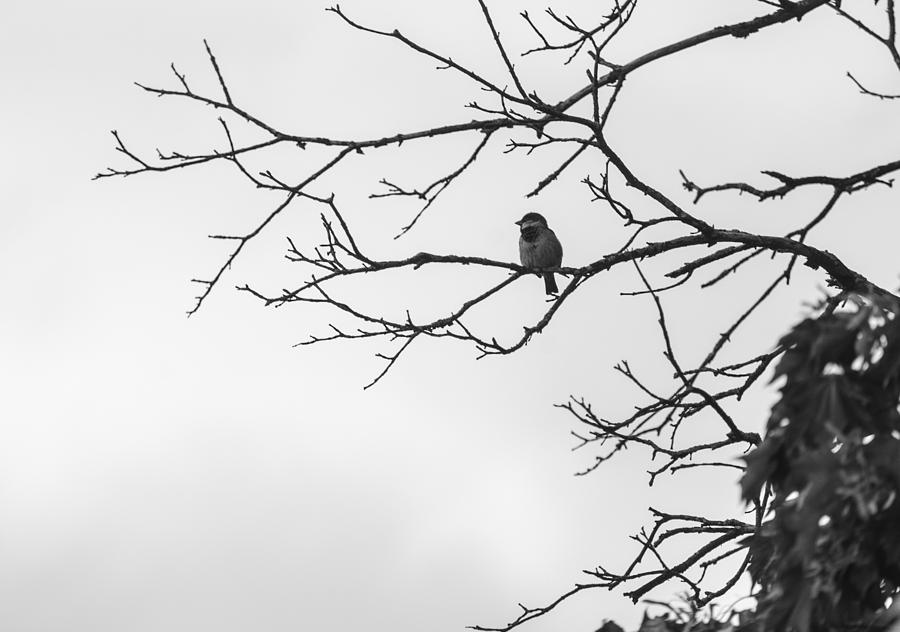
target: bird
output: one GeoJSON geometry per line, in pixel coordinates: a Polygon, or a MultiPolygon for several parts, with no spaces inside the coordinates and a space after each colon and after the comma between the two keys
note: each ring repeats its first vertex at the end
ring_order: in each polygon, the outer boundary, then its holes
{"type": "MultiPolygon", "coordinates": [[[[521,265],[531,268],[558,268],[562,265],[563,250],[560,242],[553,231],[549,227],[546,220],[541,214],[534,212],[528,212],[518,221],[514,223],[520,227],[519,249],[521,265]]],[[[551,296],[559,292],[553,272],[543,272],[543,276],[546,293],[551,296]]]]}

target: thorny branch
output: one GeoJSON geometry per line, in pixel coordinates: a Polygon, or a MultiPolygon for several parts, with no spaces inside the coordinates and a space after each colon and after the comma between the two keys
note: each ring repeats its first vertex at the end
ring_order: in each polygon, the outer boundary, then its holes
{"type": "MultiPolygon", "coordinates": [[[[556,103],[546,103],[520,73],[485,1],[476,0],[493,46],[507,77],[498,81],[394,29],[371,27],[353,19],[338,5],[328,9],[352,29],[394,42],[468,79],[489,101],[466,103],[479,118],[350,140],[281,130],[245,109],[229,88],[223,67],[205,40],[205,50],[221,94],[198,93],[173,63],[174,87],[137,86],[151,94],[212,107],[220,116],[223,146],[200,153],[156,150],[154,159],[130,148],[115,130],[115,150],[128,160],[127,167],[109,167],[95,178],[164,172],[218,162],[229,163],[254,187],[279,194],[281,200],[243,234],[209,236],[237,244],[209,279],[193,279],[203,287],[188,315],[196,313],[245,248],[282,213],[312,208],[319,212],[323,236],[313,245],[289,238],[286,260],[310,272],[307,280],[290,288],[260,289],[244,283],[237,288],[271,306],[312,303],[328,306],[351,325],[330,324],[328,332],[311,335],[304,345],[342,339],[385,339],[389,349],[377,355],[384,365],[365,389],[382,379],[417,339],[446,338],[473,345],[479,357],[513,354],[550,325],[572,295],[584,285],[629,262],[635,268],[643,289],[623,294],[650,297],[656,312],[665,361],[672,371],[672,383],[663,389],[643,379],[625,359],[614,368],[647,399],[623,419],[605,419],[585,398],[573,396],[561,405],[578,425],[576,450],[592,446],[600,451],[580,474],[586,474],[625,449],[647,450],[654,464],[648,472],[651,486],[660,475],[695,468],[742,468],[728,459],[760,443],[758,434],[744,430],[733,408],[785,349],[777,348],[724,364],[719,357],[738,331],[775,291],[789,283],[797,261],[822,273],[824,281],[839,291],[827,303],[832,306],[850,291],[893,297],[829,252],[808,244],[810,236],[852,194],[876,185],[891,186],[900,158],[845,175],[791,175],[763,169],[769,185],[735,181],[701,186],[680,171],[684,189],[693,195],[694,208],[666,194],[640,174],[606,133],[630,76],[644,67],[721,38],[745,39],[777,25],[802,31],[801,18],[824,7],[877,44],[900,72],[894,0],[884,2],[883,25],[870,25],[837,0],[762,1],[774,10],[753,18],[712,28],[625,60],[612,61],[608,45],[629,28],[638,0],[609,0],[607,11],[587,27],[582,19],[548,9],[542,20],[520,13],[537,44],[519,53],[523,56],[564,53],[564,64],[583,63],[587,82],[556,103]],[[475,328],[469,315],[536,270],[488,257],[424,252],[392,259],[376,257],[364,238],[354,234],[349,215],[333,194],[313,191],[326,174],[338,173],[351,159],[371,161],[381,148],[454,136],[473,136],[468,154],[423,187],[408,187],[383,177],[372,198],[411,197],[423,204],[395,238],[408,234],[438,201],[443,191],[484,162],[477,159],[493,147],[490,139],[505,136],[505,152],[539,156],[549,147],[569,147],[564,157],[527,194],[535,198],[579,164],[589,171],[582,181],[592,199],[611,212],[624,228],[620,246],[583,265],[554,269],[565,278],[561,292],[548,303],[541,316],[511,337],[475,328]],[[710,273],[701,288],[723,283],[763,253],[777,265],[776,272],[715,339],[698,364],[677,356],[662,297],[692,282],[697,273],[710,273]],[[418,316],[414,297],[394,315],[366,308],[352,294],[344,296],[344,280],[400,270],[415,272],[427,266],[467,266],[481,269],[487,282],[469,288],[467,298],[435,319],[418,316]],[[763,203],[812,187],[825,187],[831,196],[783,235],[768,235],[711,224],[695,210],[726,192],[750,195],[763,203]],[[250,168],[250,159],[263,159],[275,147],[320,155],[317,166],[288,178],[250,168]],[[680,428],[706,418],[719,432],[707,441],[682,442],[680,428]],[[667,280],[653,282],[639,265],[656,258],[668,264],[667,280]],[[235,140],[236,122],[264,138],[251,143],[235,140]],[[630,188],[645,196],[639,205],[622,193],[630,188]],[[576,106],[589,98],[590,114],[576,106]]],[[[635,601],[671,579],[685,584],[695,604],[707,603],[732,588],[747,566],[746,546],[736,541],[761,526],[770,500],[766,494],[750,510],[754,521],[718,520],[651,509],[654,524],[632,537],[640,549],[625,570],[616,573],[599,566],[584,572],[591,577],[541,608],[525,607],[509,624],[475,630],[507,631],[550,612],[572,596],[587,589],[623,589],[635,601]],[[707,569],[742,554],[727,582],[711,590],[702,586],[707,569]],[[673,563],[665,545],[670,542],[693,537],[704,538],[691,554],[673,563]]],[[[862,94],[888,100],[899,96],[869,89],[848,70],[851,81],[862,94]]]]}

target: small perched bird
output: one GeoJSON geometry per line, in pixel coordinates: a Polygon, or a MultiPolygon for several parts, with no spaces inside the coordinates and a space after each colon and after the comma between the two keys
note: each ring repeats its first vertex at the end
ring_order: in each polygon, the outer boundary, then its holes
{"type": "MultiPolygon", "coordinates": [[[[548,226],[546,219],[537,212],[528,212],[519,221],[515,222],[520,228],[519,248],[521,264],[526,267],[539,268],[555,268],[561,266],[563,254],[562,246],[555,234],[548,226]]],[[[558,289],[553,272],[543,272],[546,293],[550,295],[558,293],[558,289]]]]}

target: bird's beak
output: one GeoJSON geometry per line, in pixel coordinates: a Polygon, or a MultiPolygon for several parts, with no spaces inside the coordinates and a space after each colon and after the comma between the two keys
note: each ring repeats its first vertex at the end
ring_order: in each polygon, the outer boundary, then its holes
{"type": "Polygon", "coordinates": [[[515,225],[520,226],[521,226],[521,220],[514,222],[515,225]]]}

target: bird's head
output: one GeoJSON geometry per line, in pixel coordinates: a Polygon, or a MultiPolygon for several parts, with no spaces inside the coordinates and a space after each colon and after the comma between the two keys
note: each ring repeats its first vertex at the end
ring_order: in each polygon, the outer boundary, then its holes
{"type": "Polygon", "coordinates": [[[518,221],[514,223],[522,228],[538,225],[544,228],[548,227],[547,221],[541,214],[534,212],[528,212],[518,221]]]}

